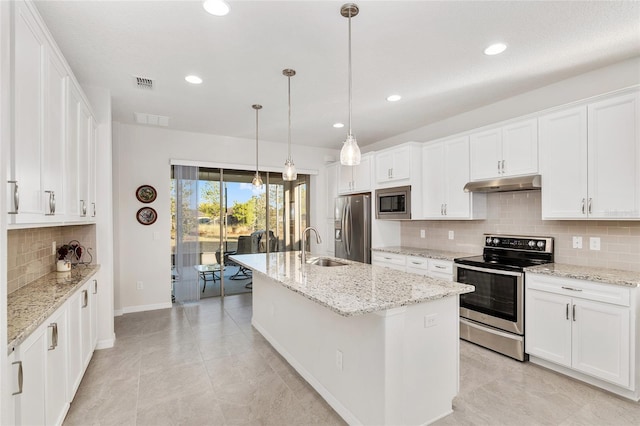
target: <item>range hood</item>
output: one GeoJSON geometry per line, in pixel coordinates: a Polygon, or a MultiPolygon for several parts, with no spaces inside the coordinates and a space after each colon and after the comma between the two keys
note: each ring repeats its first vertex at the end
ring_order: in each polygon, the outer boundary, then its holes
{"type": "Polygon", "coordinates": [[[508,177],[491,179],[489,180],[469,182],[464,187],[464,192],[482,192],[486,193],[491,192],[504,192],[530,190],[539,190],[541,187],[541,175],[528,175],[526,176],[508,177]]]}

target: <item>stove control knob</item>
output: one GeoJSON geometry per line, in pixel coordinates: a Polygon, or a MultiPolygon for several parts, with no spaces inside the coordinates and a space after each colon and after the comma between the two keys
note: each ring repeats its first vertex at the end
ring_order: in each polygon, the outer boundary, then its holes
{"type": "Polygon", "coordinates": [[[538,247],[538,248],[542,249],[545,245],[546,244],[542,241],[538,241],[537,245],[538,247]]]}
{"type": "Polygon", "coordinates": [[[528,246],[533,248],[536,244],[535,241],[531,240],[528,242],[528,246]]]}
{"type": "Polygon", "coordinates": [[[492,239],[491,237],[487,237],[486,240],[486,244],[491,244],[492,240],[492,239]]]}
{"type": "Polygon", "coordinates": [[[498,238],[494,238],[493,241],[493,243],[497,245],[498,243],[499,245],[500,241],[498,238]]]}

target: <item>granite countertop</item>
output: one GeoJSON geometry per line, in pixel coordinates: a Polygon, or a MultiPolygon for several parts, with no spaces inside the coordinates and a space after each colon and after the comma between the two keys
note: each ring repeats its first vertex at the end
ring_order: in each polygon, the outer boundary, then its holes
{"type": "Polygon", "coordinates": [[[636,287],[640,286],[640,272],[594,267],[564,264],[552,263],[531,267],[525,268],[525,272],[541,274],[590,281],[600,283],[632,287],[636,287]]]}
{"type": "Polygon", "coordinates": [[[405,255],[415,256],[441,260],[445,260],[452,261],[456,258],[473,256],[473,254],[467,253],[454,252],[432,249],[397,246],[393,246],[391,247],[380,247],[372,248],[372,251],[384,252],[405,255]]]}
{"type": "Polygon", "coordinates": [[[8,349],[9,353],[22,342],[65,302],[75,291],[89,280],[99,270],[99,265],[77,266],[69,272],[52,272],[30,283],[7,296],[7,325],[8,349]]]}
{"type": "MultiPolygon", "coordinates": [[[[346,266],[324,267],[309,264],[301,265],[300,252],[277,252],[279,253],[235,255],[229,257],[252,270],[280,283],[285,287],[343,316],[355,316],[429,301],[475,291],[473,286],[394,270],[362,263],[327,257],[347,264],[346,266]]],[[[307,260],[316,256],[308,255],[307,260]]]]}

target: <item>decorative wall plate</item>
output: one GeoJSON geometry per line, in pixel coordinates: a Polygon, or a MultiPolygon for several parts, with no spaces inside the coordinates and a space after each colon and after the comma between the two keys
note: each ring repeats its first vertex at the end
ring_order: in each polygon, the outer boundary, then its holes
{"type": "Polygon", "coordinates": [[[136,191],[136,197],[140,202],[145,203],[151,203],[156,199],[157,195],[156,189],[149,185],[143,185],[138,187],[136,191]]]}
{"type": "Polygon", "coordinates": [[[154,223],[157,219],[157,212],[153,208],[149,207],[144,207],[139,209],[136,216],[139,223],[146,225],[150,225],[154,223]]]}

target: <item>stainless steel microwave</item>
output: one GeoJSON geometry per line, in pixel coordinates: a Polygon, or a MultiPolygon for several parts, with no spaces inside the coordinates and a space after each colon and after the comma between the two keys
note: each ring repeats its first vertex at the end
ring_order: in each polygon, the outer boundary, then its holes
{"type": "Polygon", "coordinates": [[[376,190],[376,219],[405,220],[411,219],[411,186],[403,186],[401,187],[386,188],[376,190]]]}

